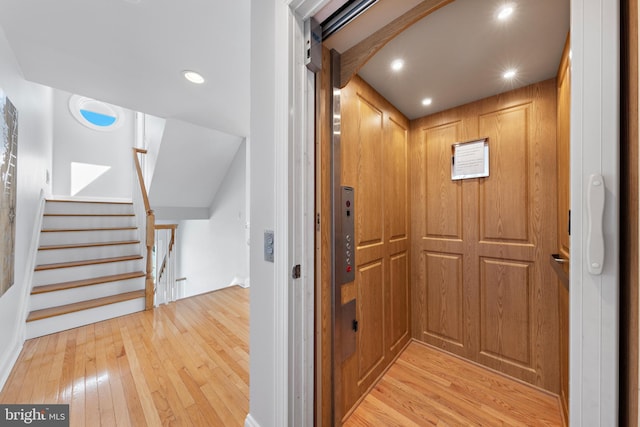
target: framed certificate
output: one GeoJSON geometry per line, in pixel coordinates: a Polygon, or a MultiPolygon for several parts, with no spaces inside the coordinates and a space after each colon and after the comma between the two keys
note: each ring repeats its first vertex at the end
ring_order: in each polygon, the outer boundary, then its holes
{"type": "Polygon", "coordinates": [[[484,177],[489,177],[489,151],[488,138],[487,138],[452,144],[451,169],[451,180],[457,180],[484,177]]]}

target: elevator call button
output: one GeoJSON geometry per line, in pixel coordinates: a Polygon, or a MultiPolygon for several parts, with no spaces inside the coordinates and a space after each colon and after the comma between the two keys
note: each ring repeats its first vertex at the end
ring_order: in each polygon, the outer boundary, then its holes
{"type": "Polygon", "coordinates": [[[355,251],[352,250],[352,242],[355,230],[354,217],[354,188],[345,186],[341,188],[342,207],[341,222],[341,235],[336,241],[336,249],[337,259],[336,267],[341,270],[340,277],[340,283],[347,283],[352,282],[355,278],[354,266],[355,264],[355,251]]]}

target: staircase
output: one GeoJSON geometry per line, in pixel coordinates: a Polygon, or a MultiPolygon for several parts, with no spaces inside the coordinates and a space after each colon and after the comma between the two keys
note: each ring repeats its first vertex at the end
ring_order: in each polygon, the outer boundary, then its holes
{"type": "Polygon", "coordinates": [[[132,203],[100,201],[60,200],[46,200],[39,247],[30,298],[30,312],[27,318],[27,339],[36,337],[144,310],[145,306],[145,267],[132,203]]]}

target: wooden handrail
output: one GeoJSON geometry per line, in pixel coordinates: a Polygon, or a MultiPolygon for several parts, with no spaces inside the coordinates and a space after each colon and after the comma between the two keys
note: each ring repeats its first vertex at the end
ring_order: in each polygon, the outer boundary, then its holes
{"type": "Polygon", "coordinates": [[[160,279],[162,276],[166,267],[167,259],[166,255],[163,260],[162,264],[160,268],[158,278],[160,279]]]}
{"type": "Polygon", "coordinates": [[[169,258],[171,257],[173,247],[175,243],[176,235],[177,224],[159,224],[155,225],[155,231],[162,230],[171,230],[171,237],[168,246],[168,248],[164,256],[163,261],[158,271],[157,278],[158,276],[158,282],[160,283],[163,277],[165,271],[169,262],[169,258]]]}
{"type": "Polygon", "coordinates": [[[162,229],[167,230],[171,230],[171,237],[169,245],[169,249],[168,252],[170,253],[172,249],[175,242],[175,238],[176,230],[178,226],[178,224],[159,224],[155,226],[156,231],[162,229]]]}
{"type": "Polygon", "coordinates": [[[153,211],[150,206],[148,195],[139,159],[138,154],[146,154],[147,150],[133,147],[133,152],[136,170],[146,214],[146,241],[147,257],[146,268],[145,291],[145,310],[151,310],[154,305],[154,280],[152,266],[153,248],[155,244],[155,216],[153,211]]]}
{"type": "Polygon", "coordinates": [[[155,228],[158,230],[163,229],[176,229],[178,226],[178,224],[156,224],[155,228]]]}
{"type": "Polygon", "coordinates": [[[145,154],[147,153],[147,150],[133,147],[135,164],[138,178],[138,180],[140,185],[146,212],[148,214],[151,210],[149,201],[146,186],[144,180],[143,174],[139,159],[137,155],[138,153],[145,154]]]}

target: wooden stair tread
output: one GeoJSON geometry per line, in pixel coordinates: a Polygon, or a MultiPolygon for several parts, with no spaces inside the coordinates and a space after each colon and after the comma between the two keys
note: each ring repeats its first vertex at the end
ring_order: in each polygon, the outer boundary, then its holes
{"type": "Polygon", "coordinates": [[[108,263],[134,260],[138,260],[144,258],[140,255],[132,255],[128,256],[117,257],[107,258],[103,258],[88,260],[67,262],[47,264],[42,264],[35,267],[35,271],[74,267],[108,263]]]}
{"type": "Polygon", "coordinates": [[[31,295],[57,291],[81,287],[112,282],[137,278],[145,277],[145,273],[141,271],[126,273],[99,277],[88,279],[64,282],[46,285],[37,286],[32,289],[31,295]]]}
{"type": "Polygon", "coordinates": [[[103,201],[97,200],[93,201],[89,200],[83,200],[63,199],[46,199],[45,202],[66,203],[76,203],[99,204],[119,204],[131,205],[134,203],[130,201],[103,201]]]}
{"type": "Polygon", "coordinates": [[[98,242],[90,243],[65,244],[59,245],[48,245],[40,246],[38,250],[48,250],[63,249],[86,248],[91,247],[110,246],[123,245],[134,244],[138,244],[141,242],[137,240],[129,240],[125,241],[98,242]]]}
{"type": "Polygon", "coordinates": [[[58,316],[75,312],[99,307],[139,298],[145,298],[145,290],[138,290],[131,292],[75,303],[62,306],[48,308],[40,310],[32,311],[27,318],[27,322],[58,316]]]}
{"type": "Polygon", "coordinates": [[[73,232],[94,231],[106,231],[129,230],[134,230],[138,228],[134,226],[130,226],[128,227],[108,227],[92,228],[70,229],[42,229],[41,232],[73,232]]]}
{"type": "Polygon", "coordinates": [[[46,217],[132,217],[136,215],[133,213],[44,213],[43,215],[46,217]]]}

